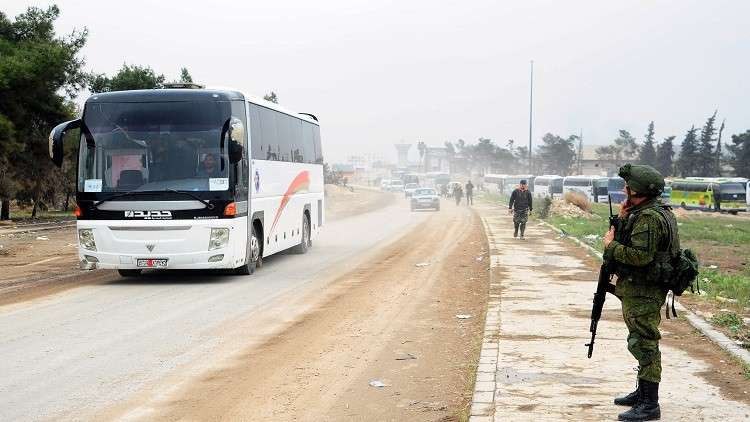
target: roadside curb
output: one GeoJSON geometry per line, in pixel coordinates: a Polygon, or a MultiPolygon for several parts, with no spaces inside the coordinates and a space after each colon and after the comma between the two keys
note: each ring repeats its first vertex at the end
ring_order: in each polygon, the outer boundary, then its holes
{"type": "Polygon", "coordinates": [[[496,379],[499,346],[498,341],[500,326],[500,295],[501,287],[500,283],[493,274],[493,262],[497,262],[497,255],[492,255],[494,237],[486,219],[480,216],[488,242],[489,266],[489,297],[486,314],[484,332],[479,362],[477,366],[476,377],[470,411],[469,422],[489,422],[493,420],[495,409],[496,379]]]}
{"type": "MultiPolygon", "coordinates": [[[[675,308],[685,315],[685,317],[692,326],[734,357],[746,364],[750,366],[750,351],[742,348],[724,334],[714,328],[704,319],[683,306],[682,304],[676,301],[675,308]]],[[[541,224],[566,237],[579,245],[601,260],[603,259],[602,254],[594,248],[576,237],[568,235],[560,229],[542,220],[541,224]]]]}

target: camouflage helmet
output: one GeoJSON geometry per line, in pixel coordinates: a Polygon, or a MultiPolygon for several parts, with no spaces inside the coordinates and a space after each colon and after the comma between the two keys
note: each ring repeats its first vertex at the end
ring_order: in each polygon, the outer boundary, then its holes
{"type": "Polygon", "coordinates": [[[657,170],[650,166],[646,165],[636,165],[626,164],[619,169],[618,175],[625,180],[630,188],[637,193],[649,196],[658,196],[664,191],[665,183],[663,176],[657,170]]]}

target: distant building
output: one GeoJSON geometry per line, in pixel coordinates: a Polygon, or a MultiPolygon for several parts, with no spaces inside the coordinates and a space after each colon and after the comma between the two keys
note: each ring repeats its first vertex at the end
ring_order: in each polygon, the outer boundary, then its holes
{"type": "Polygon", "coordinates": [[[448,173],[450,172],[450,163],[448,149],[444,147],[426,147],[424,155],[422,158],[422,168],[424,172],[429,173],[433,172],[448,173]]]}
{"type": "Polygon", "coordinates": [[[578,156],[574,163],[572,171],[572,174],[587,175],[613,176],[617,174],[619,168],[631,160],[619,160],[600,158],[596,153],[596,149],[602,146],[600,145],[584,145],[581,159],[579,164],[578,156]]]}

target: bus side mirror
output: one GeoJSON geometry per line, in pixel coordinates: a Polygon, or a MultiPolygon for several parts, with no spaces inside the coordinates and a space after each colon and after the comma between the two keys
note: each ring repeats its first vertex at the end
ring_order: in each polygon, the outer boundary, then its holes
{"type": "Polygon", "coordinates": [[[228,154],[230,163],[233,164],[240,162],[243,159],[244,149],[240,143],[233,141],[229,141],[229,150],[228,154]]]}
{"type": "Polygon", "coordinates": [[[229,159],[232,164],[236,163],[242,160],[244,152],[243,144],[245,143],[245,129],[241,120],[233,117],[230,121],[229,130],[229,159]]]}
{"type": "Polygon", "coordinates": [[[49,136],[49,154],[51,159],[56,166],[61,167],[63,159],[63,139],[67,131],[81,127],[81,119],[76,119],[62,123],[54,127],[49,136]]]}

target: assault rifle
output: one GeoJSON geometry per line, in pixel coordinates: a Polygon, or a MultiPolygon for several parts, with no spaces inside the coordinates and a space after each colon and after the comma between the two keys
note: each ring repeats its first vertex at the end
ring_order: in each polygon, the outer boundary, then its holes
{"type": "MultiPolygon", "coordinates": [[[[590,328],[591,338],[590,342],[584,345],[588,347],[588,358],[592,358],[594,344],[597,330],[598,323],[601,317],[602,311],[606,298],[606,292],[614,294],[614,285],[611,284],[612,274],[613,276],[611,263],[603,262],[600,268],[597,287],[593,300],[593,304],[591,314],[591,321],[590,328]]],[[[610,209],[609,223],[610,227],[615,227],[615,238],[617,238],[617,233],[619,229],[620,221],[618,216],[613,214],[612,207],[611,195],[609,195],[609,211],[610,209]]]]}

